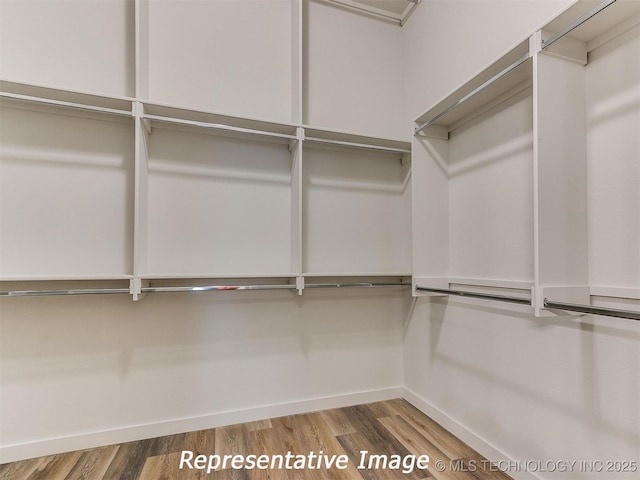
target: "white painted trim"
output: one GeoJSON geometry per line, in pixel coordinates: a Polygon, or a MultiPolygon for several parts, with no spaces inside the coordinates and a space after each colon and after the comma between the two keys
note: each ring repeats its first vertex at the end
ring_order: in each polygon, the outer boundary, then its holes
{"type": "MultiPolygon", "coordinates": [[[[402,397],[426,415],[471,447],[477,451],[486,458],[492,461],[499,461],[514,462],[515,460],[511,458],[486,440],[474,432],[470,430],[438,408],[422,398],[410,389],[404,387],[402,397]]],[[[525,471],[519,472],[513,471],[507,473],[516,480],[540,480],[540,477],[525,471]]]]}
{"type": "Polygon", "coordinates": [[[20,444],[9,445],[0,447],[0,463],[5,463],[48,455],[109,445],[193,431],[266,419],[362,404],[393,399],[402,397],[403,388],[399,386],[391,388],[351,393],[340,395],[316,398],[286,403],[268,405],[247,409],[222,412],[202,416],[178,419],[161,422],[55,438],[20,444]]]}

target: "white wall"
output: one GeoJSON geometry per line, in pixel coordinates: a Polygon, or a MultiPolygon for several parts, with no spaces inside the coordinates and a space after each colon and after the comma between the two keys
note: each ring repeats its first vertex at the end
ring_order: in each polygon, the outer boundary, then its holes
{"type": "Polygon", "coordinates": [[[46,2],[34,0],[3,0],[0,4],[0,75],[2,79],[55,87],[114,95],[134,96],[134,2],[130,0],[93,1],[89,0],[66,0],[61,6],[61,2],[46,2]]]}
{"type": "MultiPolygon", "coordinates": [[[[591,460],[637,460],[639,436],[640,360],[640,331],[633,321],[622,319],[534,318],[527,307],[504,307],[491,302],[464,300],[418,300],[405,336],[405,386],[448,417],[449,426],[459,424],[514,460],[524,461],[591,460]]],[[[631,474],[587,475],[580,471],[569,475],[540,473],[538,478],[609,479],[633,478],[631,474]]],[[[512,471],[513,478],[528,478],[512,471]]],[[[491,460],[500,460],[494,455],[486,454],[491,460]]]]}
{"type": "MultiPolygon", "coordinates": [[[[426,407],[440,415],[440,419],[486,451],[501,452],[515,460],[637,460],[640,443],[640,331],[636,322],[606,317],[576,316],[534,318],[527,307],[517,307],[476,300],[418,298],[404,338],[404,385],[426,407]]],[[[638,224],[639,149],[637,136],[638,122],[638,62],[628,62],[640,49],[637,28],[591,53],[587,72],[589,215],[589,255],[591,284],[637,288],[640,274],[638,224]],[[620,141],[611,143],[612,131],[620,141]],[[617,77],[610,72],[625,72],[617,77]]],[[[569,4],[571,2],[435,1],[424,0],[404,29],[405,89],[405,114],[410,121],[569,4]]],[[[538,478],[611,479],[630,478],[633,474],[537,473],[538,478]]],[[[625,309],[639,301],[594,297],[594,304],[625,309]]],[[[471,239],[451,239],[451,272],[463,259],[455,254],[454,247],[471,239]]],[[[530,478],[524,472],[510,472],[515,478],[530,478]]],[[[452,234],[466,235],[460,225],[452,234]]],[[[454,189],[457,178],[450,178],[450,188],[454,189]]],[[[521,243],[523,251],[530,248],[526,240],[521,243]]]]}
{"type": "Polygon", "coordinates": [[[636,26],[620,37],[592,51],[590,55],[586,78],[588,105],[587,120],[588,136],[587,144],[590,199],[589,197],[589,238],[590,282],[595,285],[639,288],[640,282],[640,106],[640,63],[626,60],[640,56],[640,25],[636,26]],[[624,71],[625,75],[611,75],[612,71],[624,71]],[[609,138],[616,138],[620,140],[612,144],[609,138]],[[614,238],[616,248],[610,248],[614,238]]]}
{"type": "Polygon", "coordinates": [[[368,135],[410,140],[410,124],[403,122],[402,111],[402,30],[397,24],[316,0],[304,1],[303,72],[303,120],[306,124],[368,135]]]}
{"type": "Polygon", "coordinates": [[[148,85],[143,85],[142,91],[148,91],[149,100],[197,109],[281,122],[291,122],[292,98],[292,69],[296,68],[292,61],[292,2],[288,0],[255,0],[249,1],[219,0],[213,1],[184,0],[180,1],[149,1],[148,68],[148,85]]]}
{"type": "Polygon", "coordinates": [[[6,455],[51,453],[47,449],[85,448],[92,442],[131,440],[136,434],[143,438],[167,433],[207,427],[221,421],[218,414],[246,410],[250,413],[232,418],[242,422],[256,415],[286,414],[296,410],[295,402],[309,401],[302,409],[326,408],[327,402],[313,400],[335,397],[329,404],[367,400],[350,394],[373,391],[370,400],[402,384],[402,318],[407,298],[400,290],[377,290],[309,291],[301,298],[289,292],[221,292],[210,294],[151,294],[136,304],[128,296],[9,298],[0,299],[0,372],[2,381],[1,440],[6,455]],[[292,404],[276,412],[261,407],[292,404]],[[28,450],[10,446],[35,442],[28,450]],[[120,429],[112,434],[94,435],[94,433],[120,429]]]}

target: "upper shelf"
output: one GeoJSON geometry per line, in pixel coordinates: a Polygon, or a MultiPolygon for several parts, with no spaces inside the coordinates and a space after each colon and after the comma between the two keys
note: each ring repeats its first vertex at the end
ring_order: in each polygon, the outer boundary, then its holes
{"type": "Polygon", "coordinates": [[[91,93],[59,89],[50,87],[4,80],[0,80],[0,98],[18,101],[88,111],[133,117],[133,99],[125,97],[117,97],[101,95],[91,93]]]}
{"type": "Polygon", "coordinates": [[[341,147],[365,150],[403,154],[411,152],[411,144],[408,142],[392,139],[365,136],[361,135],[340,132],[324,129],[318,129],[304,126],[305,131],[304,140],[305,144],[318,145],[332,145],[337,147],[341,147]]]}
{"type": "Polygon", "coordinates": [[[296,126],[251,119],[235,117],[209,112],[191,110],[177,107],[145,102],[143,118],[150,121],[152,127],[164,124],[168,124],[185,128],[197,129],[214,134],[238,138],[250,139],[258,137],[263,140],[275,143],[287,144],[296,139],[296,126]]]}
{"type": "Polygon", "coordinates": [[[450,131],[463,122],[479,115],[501,101],[506,93],[517,91],[531,84],[532,78],[532,63],[530,57],[528,39],[517,45],[467,82],[455,90],[443,100],[426,111],[415,120],[416,124],[415,134],[421,133],[446,139],[450,131]]]}
{"type": "Polygon", "coordinates": [[[327,3],[339,5],[350,9],[367,13],[379,17],[398,22],[401,26],[404,24],[420,2],[422,0],[323,0],[327,3]]]}
{"type": "Polygon", "coordinates": [[[576,3],[560,15],[543,27],[543,47],[563,38],[576,40],[587,44],[587,51],[591,50],[600,43],[599,39],[619,32],[618,27],[626,25],[631,26],[640,22],[640,0],[583,0],[576,3]]]}

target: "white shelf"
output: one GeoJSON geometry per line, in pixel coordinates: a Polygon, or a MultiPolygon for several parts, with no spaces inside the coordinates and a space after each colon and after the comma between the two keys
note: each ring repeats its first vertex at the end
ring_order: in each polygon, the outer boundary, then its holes
{"type": "Polygon", "coordinates": [[[81,110],[124,116],[133,116],[133,98],[108,96],[93,93],[65,90],[45,86],[28,84],[6,80],[0,80],[0,98],[24,102],[81,110]]]}
{"type": "Polygon", "coordinates": [[[331,277],[410,277],[412,272],[325,272],[315,272],[313,273],[303,273],[302,276],[306,278],[331,277]]]}
{"type": "Polygon", "coordinates": [[[447,138],[448,132],[461,124],[472,119],[526,88],[530,88],[532,80],[532,64],[530,60],[529,45],[528,40],[520,43],[503,55],[490,65],[422,114],[415,121],[418,128],[427,123],[429,124],[421,131],[426,135],[447,138]]]}
{"type": "Polygon", "coordinates": [[[407,154],[411,153],[411,143],[406,141],[387,138],[374,137],[325,129],[320,129],[304,125],[304,140],[305,144],[317,146],[329,145],[360,150],[367,150],[401,154],[407,154]]]}
{"type": "Polygon", "coordinates": [[[406,22],[411,14],[417,6],[420,1],[402,0],[381,1],[379,0],[324,0],[325,2],[334,4],[360,12],[365,12],[368,14],[395,21],[402,25],[406,22]]]}
{"type": "Polygon", "coordinates": [[[294,273],[258,273],[242,274],[232,273],[222,274],[216,273],[214,274],[199,274],[195,275],[183,274],[146,274],[140,275],[140,278],[144,280],[187,280],[210,279],[244,279],[277,278],[294,278],[298,275],[294,273]]]}
{"type": "Polygon", "coordinates": [[[456,285],[475,286],[493,288],[525,290],[530,291],[534,284],[533,282],[521,281],[516,281],[501,279],[490,279],[468,278],[452,277],[447,280],[450,285],[456,285]]]}
{"type": "Polygon", "coordinates": [[[287,144],[296,139],[296,126],[253,119],[236,117],[210,112],[186,109],[178,107],[145,102],[143,118],[150,121],[151,127],[167,125],[206,132],[218,135],[244,139],[256,139],[278,143],[287,144]]]}
{"type": "Polygon", "coordinates": [[[600,6],[604,4],[604,0],[583,0],[574,4],[544,27],[543,40],[548,40],[554,35],[562,32],[576,24],[576,20],[584,18],[584,22],[567,33],[563,38],[579,41],[587,44],[587,50],[590,51],[604,41],[611,39],[613,35],[617,35],[640,21],[640,3],[636,0],[619,0],[615,1],[589,19],[585,18],[600,6]]]}
{"type": "Polygon", "coordinates": [[[134,276],[130,275],[81,275],[70,274],[66,275],[24,275],[4,276],[0,276],[0,282],[46,282],[51,281],[55,282],[64,281],[71,281],[69,282],[78,281],[101,281],[124,280],[130,280],[134,276]]]}
{"type": "Polygon", "coordinates": [[[610,286],[598,286],[592,285],[590,288],[590,296],[607,297],[640,300],[640,288],[630,288],[610,286]]]}

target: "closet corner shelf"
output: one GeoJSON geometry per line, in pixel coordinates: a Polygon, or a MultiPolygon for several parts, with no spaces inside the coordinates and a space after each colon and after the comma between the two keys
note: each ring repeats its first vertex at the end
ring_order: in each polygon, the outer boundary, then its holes
{"type": "Polygon", "coordinates": [[[336,4],[352,10],[363,12],[392,21],[398,22],[400,26],[403,26],[421,1],[422,0],[397,0],[394,2],[388,2],[384,3],[374,0],[323,0],[327,3],[336,4]]]}
{"type": "Polygon", "coordinates": [[[0,83],[0,98],[22,102],[66,108],[109,114],[132,117],[134,99],[126,97],[111,96],[93,93],[68,90],[47,86],[37,85],[2,79],[0,83]]]}
{"type": "Polygon", "coordinates": [[[308,273],[308,272],[301,275],[306,278],[331,277],[341,278],[346,277],[411,277],[412,274],[409,272],[318,272],[308,273]]]}
{"type": "Polygon", "coordinates": [[[306,144],[314,145],[318,146],[327,145],[363,150],[402,154],[409,154],[411,151],[411,143],[403,140],[369,136],[352,133],[340,132],[328,129],[322,129],[307,125],[303,125],[304,131],[304,140],[306,144]]]}

